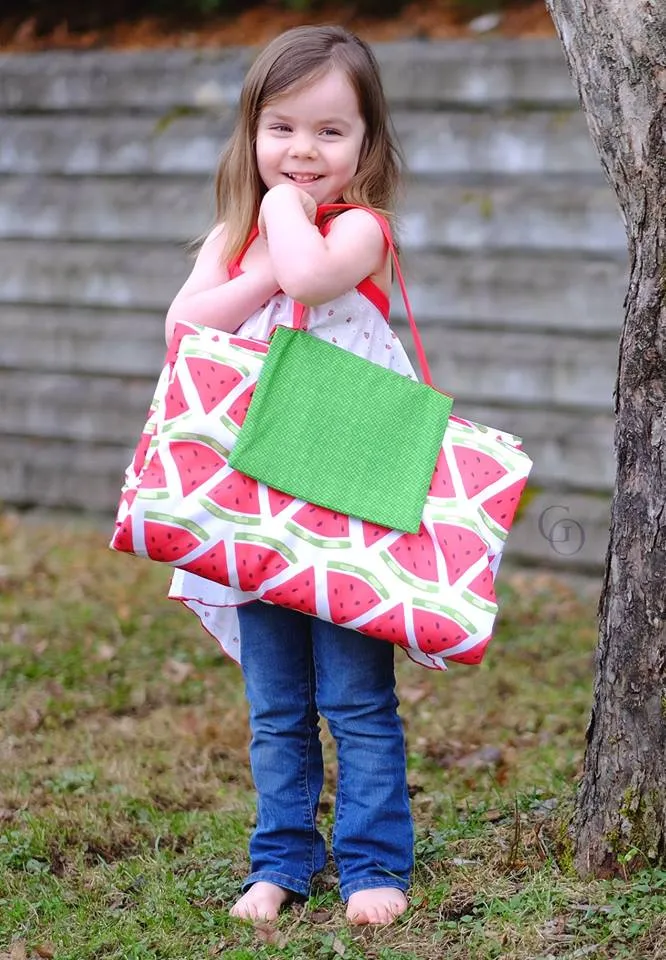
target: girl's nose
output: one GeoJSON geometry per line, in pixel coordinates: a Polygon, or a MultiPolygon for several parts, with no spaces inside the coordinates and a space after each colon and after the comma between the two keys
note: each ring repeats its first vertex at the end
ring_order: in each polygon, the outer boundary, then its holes
{"type": "Polygon", "coordinates": [[[307,135],[304,134],[294,137],[290,145],[290,155],[294,157],[306,157],[310,158],[315,156],[317,151],[316,146],[312,138],[307,135]]]}

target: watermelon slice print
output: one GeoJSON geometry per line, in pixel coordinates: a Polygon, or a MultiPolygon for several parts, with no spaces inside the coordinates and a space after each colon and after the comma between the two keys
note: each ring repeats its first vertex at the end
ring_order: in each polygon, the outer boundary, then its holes
{"type": "Polygon", "coordinates": [[[186,565],[186,569],[190,572],[206,579],[229,586],[229,579],[228,564],[224,542],[219,542],[191,562],[186,565]]]}
{"type": "Polygon", "coordinates": [[[477,632],[477,628],[458,612],[450,608],[425,600],[416,598],[413,604],[413,621],[416,640],[420,649],[429,654],[439,654],[456,646],[473,634],[477,632]]]}
{"type": "Polygon", "coordinates": [[[220,417],[221,422],[235,435],[237,436],[244,421],[257,383],[252,383],[242,392],[225,414],[220,417]]]}
{"type": "Polygon", "coordinates": [[[272,516],[276,516],[293,503],[295,498],[289,495],[268,487],[268,492],[269,508],[272,516]]]}
{"type": "Polygon", "coordinates": [[[186,352],[185,361],[190,376],[198,394],[204,412],[208,414],[241,382],[244,376],[249,376],[249,371],[240,365],[238,369],[221,362],[217,362],[204,355],[199,356],[192,352],[186,352]]]}
{"type": "Polygon", "coordinates": [[[483,502],[479,512],[482,520],[499,539],[506,539],[509,530],[513,521],[521,495],[527,482],[527,478],[521,478],[504,490],[483,502]]]}
{"type": "Polygon", "coordinates": [[[234,547],[238,585],[241,590],[247,592],[256,592],[264,582],[272,578],[286,569],[292,563],[296,563],[297,559],[291,550],[284,544],[272,538],[246,533],[237,533],[234,539],[234,547]]]}
{"type": "Polygon", "coordinates": [[[448,424],[449,428],[454,426],[462,431],[473,433],[476,425],[470,421],[453,414],[449,418],[448,424]]]}
{"type": "Polygon", "coordinates": [[[451,585],[455,584],[478,560],[487,555],[487,546],[478,534],[473,530],[457,523],[434,523],[434,529],[441,552],[444,557],[447,569],[448,580],[451,585]]]}
{"type": "Polygon", "coordinates": [[[488,645],[491,639],[490,635],[465,651],[457,654],[451,655],[446,659],[468,665],[477,665],[481,663],[485,654],[488,645]]]}
{"type": "Polygon", "coordinates": [[[127,515],[123,521],[116,527],[110,545],[111,548],[117,551],[122,552],[134,553],[134,545],[131,515],[127,515]]]}
{"type": "Polygon", "coordinates": [[[150,427],[150,422],[148,421],[141,435],[139,442],[135,451],[131,466],[134,473],[138,476],[145,464],[153,437],[154,427],[150,427]]]}
{"type": "Polygon", "coordinates": [[[164,466],[157,450],[152,457],[146,469],[141,478],[139,489],[137,495],[143,499],[162,499],[170,497],[167,488],[167,481],[164,466]]]}
{"type": "Polygon", "coordinates": [[[436,554],[433,540],[422,523],[418,534],[403,534],[389,546],[387,551],[382,551],[379,555],[396,576],[411,586],[426,592],[439,592],[436,554]]]}
{"type": "Polygon", "coordinates": [[[466,495],[470,500],[507,474],[507,469],[492,456],[479,449],[468,448],[460,445],[453,445],[455,456],[461,475],[466,495]]]}
{"type": "Polygon", "coordinates": [[[388,592],[372,573],[349,564],[330,561],[327,566],[327,592],[332,623],[345,624],[367,613],[380,603],[382,599],[388,599],[388,592]]]}
{"type": "Polygon", "coordinates": [[[285,582],[262,593],[261,599],[284,607],[311,615],[316,616],[317,612],[316,593],[316,584],[314,567],[310,567],[285,582]]]}
{"type": "Polygon", "coordinates": [[[256,525],[260,523],[259,491],[257,481],[235,470],[231,470],[225,477],[208,492],[208,496],[199,502],[212,514],[226,520],[239,524],[256,525]]]}
{"type": "Polygon", "coordinates": [[[316,546],[331,549],[351,548],[351,542],[347,539],[349,535],[349,516],[334,512],[326,508],[306,503],[285,524],[285,528],[298,537],[316,546]]]}
{"type": "Polygon", "coordinates": [[[269,344],[263,341],[236,337],[230,337],[228,342],[231,347],[240,350],[244,350],[256,354],[268,354],[269,344]]]}
{"type": "Polygon", "coordinates": [[[363,538],[365,546],[370,547],[390,533],[393,533],[392,529],[367,521],[361,521],[362,523],[363,538]]]}
{"type": "Polygon", "coordinates": [[[208,539],[206,531],[192,521],[182,520],[171,515],[154,512],[146,512],[144,524],[146,552],[149,557],[154,560],[173,564],[177,563],[208,539]]]}
{"type": "Polygon", "coordinates": [[[445,452],[442,448],[438,455],[430,486],[428,493],[428,498],[443,499],[449,499],[454,498],[456,494],[449,466],[445,456],[445,452]]]}
{"type": "Polygon", "coordinates": [[[188,440],[172,439],[169,445],[169,450],[178,472],[184,496],[189,495],[226,466],[226,458],[204,442],[188,440]]]}
{"type": "Polygon", "coordinates": [[[473,605],[486,612],[492,613],[496,613],[498,608],[494,586],[494,580],[490,569],[486,569],[476,576],[462,593],[462,597],[473,605]]]}
{"type": "Polygon", "coordinates": [[[179,377],[175,374],[172,382],[169,386],[166,393],[164,407],[164,421],[172,420],[186,413],[189,409],[189,405],[185,397],[179,377]]]}
{"type": "Polygon", "coordinates": [[[388,611],[377,616],[356,628],[358,632],[379,639],[383,639],[402,646],[408,646],[408,642],[405,621],[405,613],[403,603],[393,607],[388,611]]]}

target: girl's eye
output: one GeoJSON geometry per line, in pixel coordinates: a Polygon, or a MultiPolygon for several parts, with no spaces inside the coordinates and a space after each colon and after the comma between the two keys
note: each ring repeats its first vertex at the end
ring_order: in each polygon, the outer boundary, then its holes
{"type": "Polygon", "coordinates": [[[276,124],[271,126],[271,129],[280,132],[290,132],[291,128],[286,124],[276,124]]]}
{"type": "Polygon", "coordinates": [[[332,128],[326,128],[322,131],[325,135],[330,136],[330,135],[334,136],[338,136],[340,135],[340,131],[332,128]]]}

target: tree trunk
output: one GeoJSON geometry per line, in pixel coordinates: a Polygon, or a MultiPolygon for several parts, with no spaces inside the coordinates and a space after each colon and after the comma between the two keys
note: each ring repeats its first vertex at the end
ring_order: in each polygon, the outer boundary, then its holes
{"type": "Polygon", "coordinates": [[[599,604],[600,628],[593,707],[587,734],[587,749],[574,820],[575,864],[580,873],[602,876],[666,859],[666,300],[666,5],[663,0],[547,0],[605,172],[618,198],[628,236],[630,273],[615,392],[617,474],[603,590],[599,604]]]}

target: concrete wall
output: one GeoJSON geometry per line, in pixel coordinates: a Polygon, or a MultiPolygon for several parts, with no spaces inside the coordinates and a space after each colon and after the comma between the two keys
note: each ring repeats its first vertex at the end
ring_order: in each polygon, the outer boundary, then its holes
{"type": "MultiPolygon", "coordinates": [[[[510,541],[508,554],[545,563],[599,569],[607,543],[609,502],[614,477],[612,397],[626,277],[625,234],[610,190],[603,179],[556,42],[490,42],[377,45],[394,119],[410,167],[401,221],[401,242],[409,291],[438,385],[456,396],[459,414],[520,434],[535,462],[531,487],[535,495],[510,541]]],[[[21,507],[46,506],[112,512],[125,465],[138,434],[163,356],[163,315],[192,262],[186,244],[209,227],[213,210],[212,173],[232,125],[239,89],[252,52],[250,50],[57,53],[0,56],[0,501],[21,507]]],[[[406,340],[403,306],[395,295],[392,321],[406,340]]]]}

